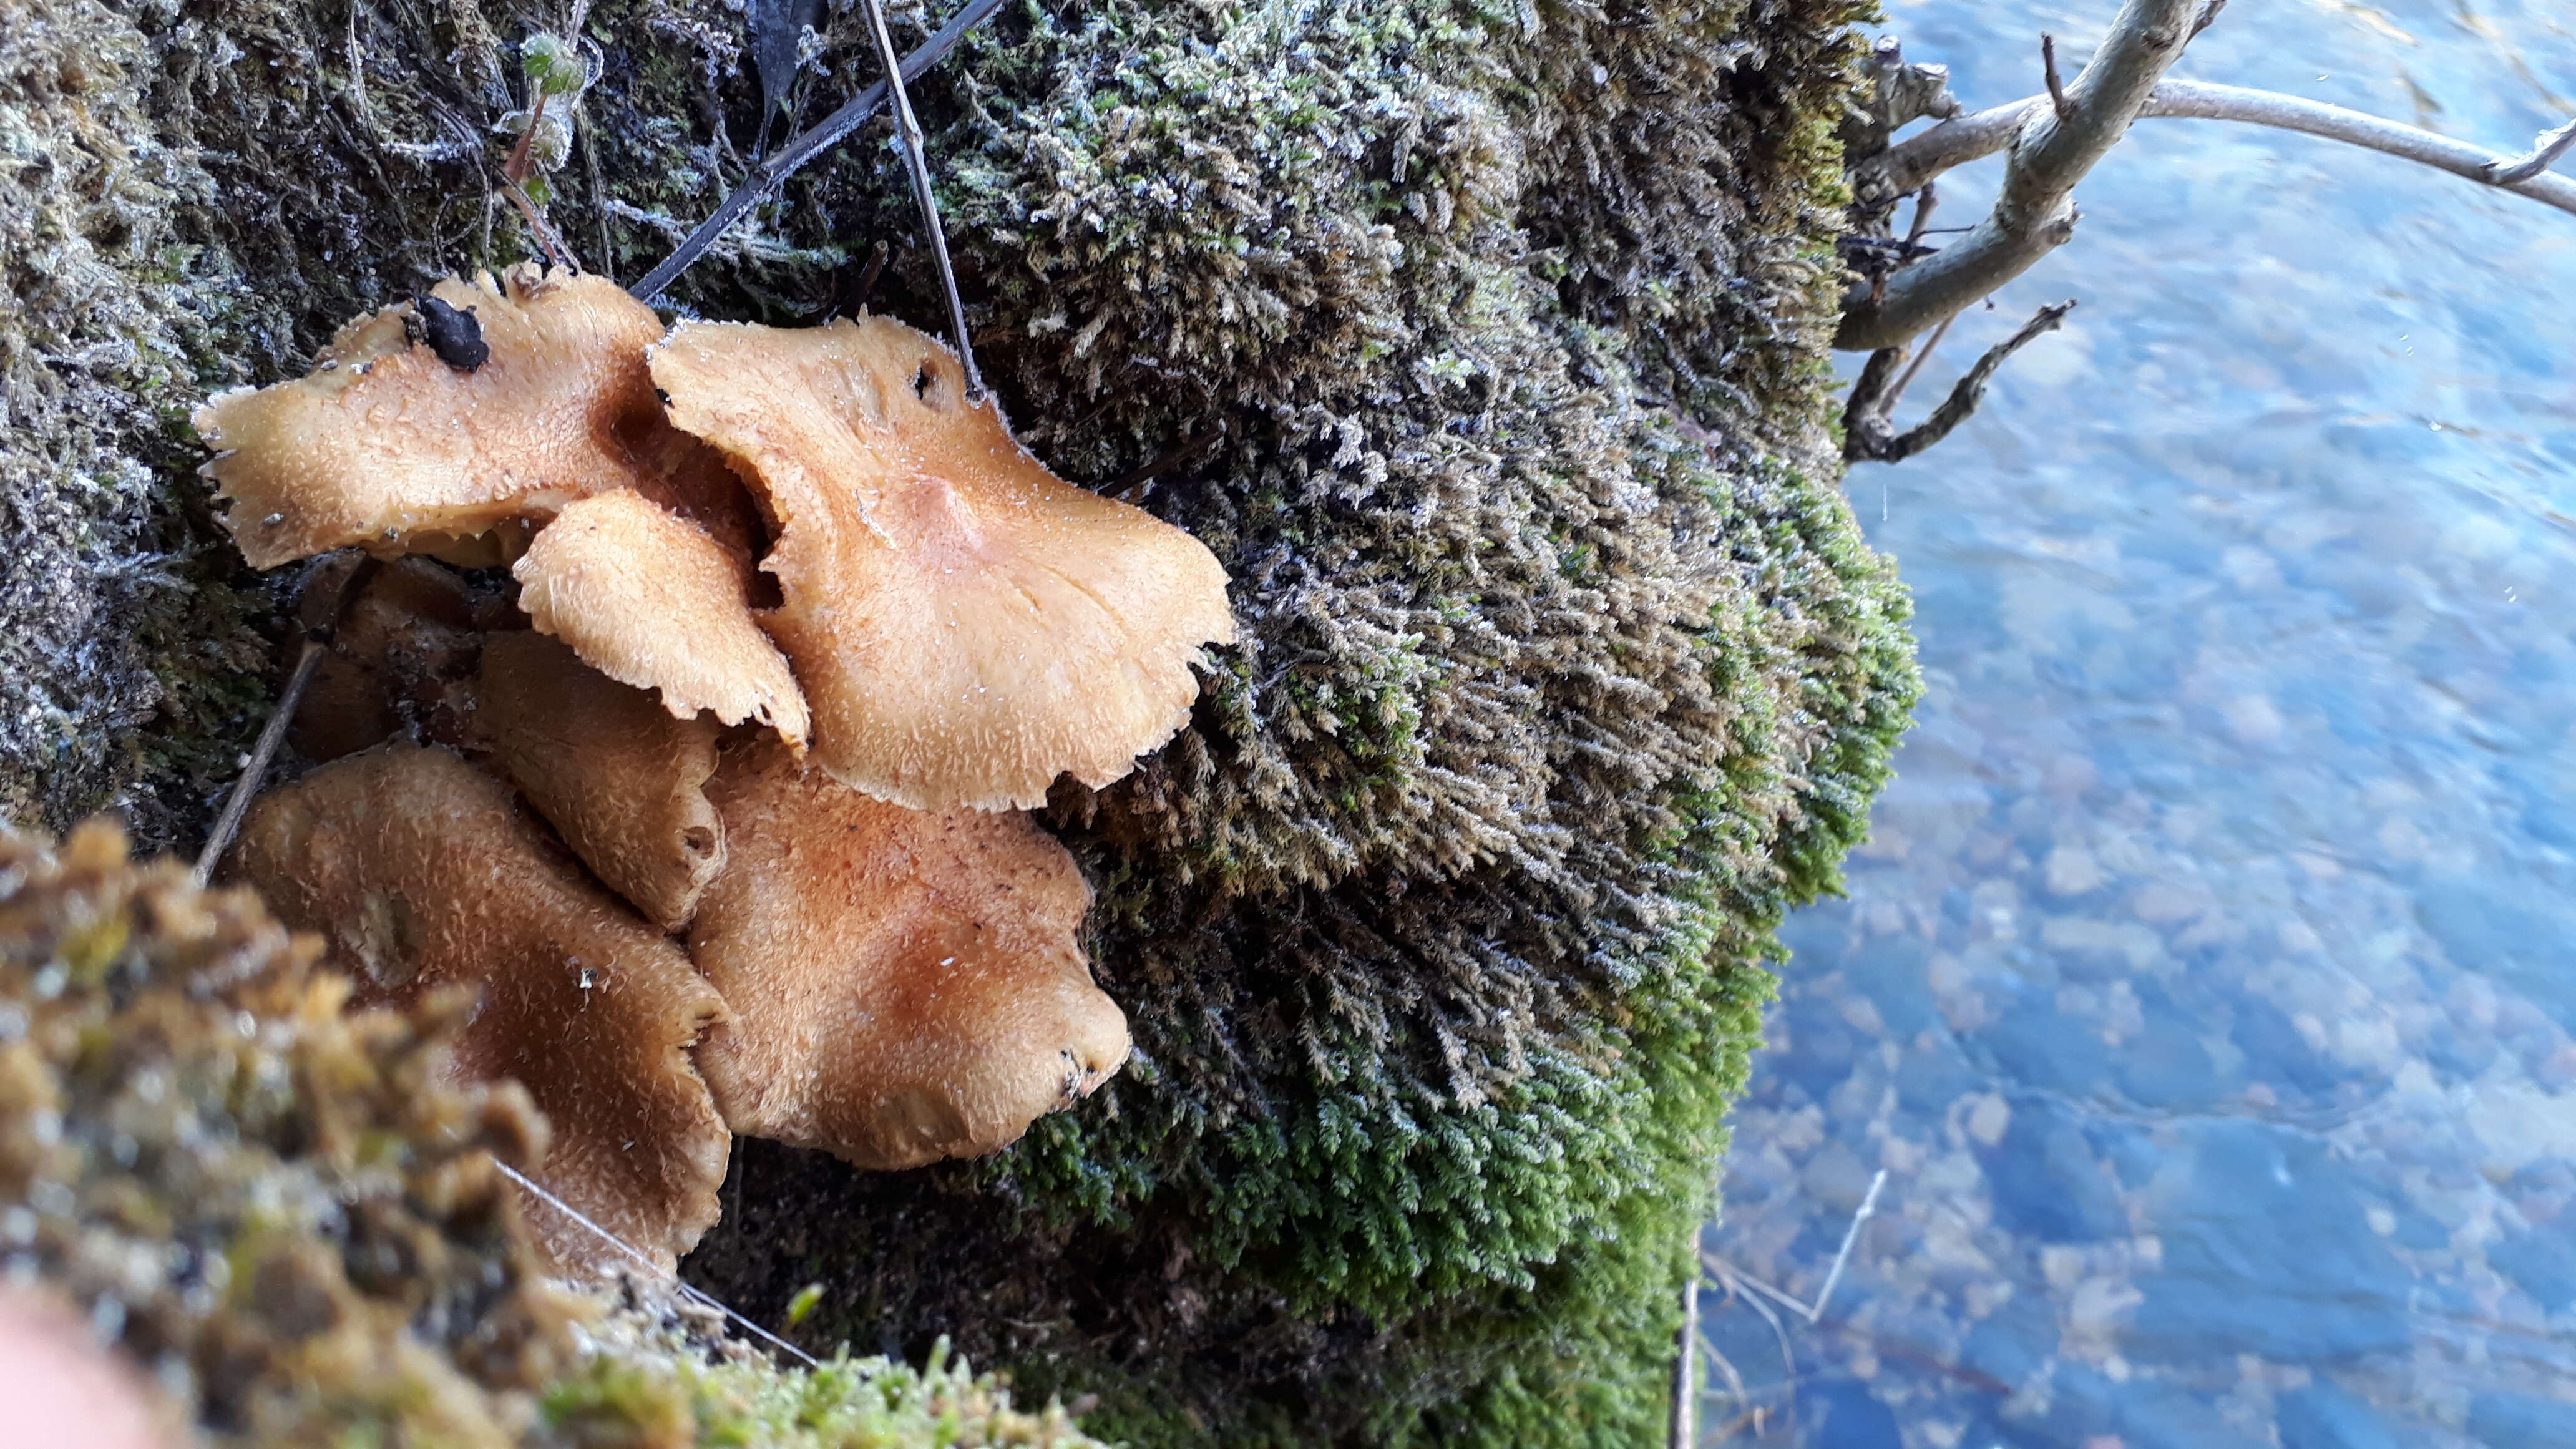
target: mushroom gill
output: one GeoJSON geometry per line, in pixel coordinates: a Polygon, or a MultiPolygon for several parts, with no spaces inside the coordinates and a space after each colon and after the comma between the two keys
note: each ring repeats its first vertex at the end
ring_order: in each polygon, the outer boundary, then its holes
{"type": "MultiPolygon", "coordinates": [[[[451,1071],[458,1081],[518,1080],[552,1123],[551,1143],[534,1177],[549,1191],[668,1270],[714,1220],[730,1139],[688,1055],[693,1042],[727,1015],[723,1002],[676,947],[584,879],[513,805],[507,786],[440,748],[395,745],[330,764],[261,798],[242,833],[240,867],[284,922],[323,936],[330,961],[355,979],[361,1004],[404,1003],[441,988],[474,988],[481,1000],[456,1045],[451,1071]]],[[[531,1203],[530,1219],[559,1265],[594,1271],[614,1264],[615,1251],[550,1207],[531,1203]]]]}
{"type": "Polygon", "coordinates": [[[537,537],[512,571],[522,585],[520,603],[538,631],[559,636],[585,661],[620,683],[659,691],[669,712],[684,719],[706,709],[727,725],[757,718],[801,751],[810,727],[807,702],[786,660],[763,632],[747,601],[748,561],[736,558],[701,527],[631,491],[617,491],[571,503],[537,537]]]}
{"type": "Polygon", "coordinates": [[[197,432],[219,455],[203,469],[232,507],[224,521],[252,566],[266,568],[334,548],[360,544],[381,555],[446,550],[504,524],[519,525],[503,554],[568,501],[617,488],[662,486],[657,462],[667,435],[643,355],[664,329],[652,311],[608,280],[522,265],[500,279],[443,280],[424,301],[399,303],[344,326],[301,380],[218,394],[193,415],[197,432]],[[426,324],[438,317],[472,330],[483,351],[461,350],[426,324]]]}
{"type": "Polygon", "coordinates": [[[831,1151],[865,1169],[903,1169],[944,1157],[986,1155],[1015,1141],[1035,1118],[1086,1095],[1120,1066],[1129,1048],[1123,1014],[1093,983],[1077,939],[1090,894],[1069,853],[1022,814],[921,813],[853,792],[764,739],[728,755],[710,792],[725,819],[731,861],[702,901],[688,940],[694,961],[736,1010],[699,1045],[699,1066],[733,1130],[831,1151]]]}
{"type": "Polygon", "coordinates": [[[833,776],[866,793],[917,809],[1028,807],[1040,804],[1060,772],[1097,786],[1122,776],[1185,722],[1198,688],[1191,668],[1203,644],[1234,638],[1223,569],[1189,533],[1058,480],[1014,440],[992,401],[967,402],[956,358],[933,338],[886,318],[789,331],[744,324],[681,323],[651,357],[673,423],[720,448],[762,499],[777,536],[762,567],[777,577],[784,602],[763,621],[793,662],[814,711],[814,756],[833,776]]]}
{"type": "Polygon", "coordinates": [[[530,632],[491,635],[483,647],[476,694],[478,732],[496,765],[602,881],[665,932],[682,928],[727,858],[722,823],[702,788],[715,769],[719,725],[705,717],[675,718],[645,694],[587,667],[560,641],[530,632]]]}

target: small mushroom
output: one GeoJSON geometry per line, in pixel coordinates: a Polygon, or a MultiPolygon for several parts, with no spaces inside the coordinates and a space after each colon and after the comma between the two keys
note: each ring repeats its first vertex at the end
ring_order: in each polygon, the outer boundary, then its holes
{"type": "MultiPolygon", "coordinates": [[[[431,327],[416,301],[398,304],[344,326],[304,378],[262,389],[236,389],[215,396],[193,416],[196,430],[220,455],[203,470],[232,506],[225,520],[250,564],[263,569],[334,548],[358,544],[382,555],[451,550],[499,527],[515,524],[499,554],[525,540],[525,529],[577,498],[657,481],[641,454],[659,451],[666,433],[643,353],[664,331],[653,311],[606,279],[522,265],[501,279],[444,280],[429,295],[456,317],[471,315],[484,356],[474,368],[461,367],[459,326],[431,327]]],[[[497,563],[501,558],[459,555],[460,563],[497,563]]]]}
{"type": "Polygon", "coordinates": [[[1223,569],[1186,531],[1058,480],[1014,440],[992,401],[968,402],[956,357],[934,339],[890,319],[870,318],[793,331],[739,324],[682,323],[651,357],[673,423],[719,447],[761,497],[776,540],[762,567],[777,578],[784,602],[763,621],[793,663],[814,712],[814,757],[839,780],[874,796],[918,809],[1034,807],[1063,771],[1095,786],[1118,778],[1187,721],[1201,644],[1234,638],[1223,569]]]}
{"type": "MultiPolygon", "coordinates": [[[[499,601],[480,598],[454,571],[424,558],[404,558],[370,571],[337,621],[304,619],[308,633],[327,635],[331,643],[293,721],[289,738],[308,759],[324,763],[408,732],[451,745],[469,737],[471,702],[466,696],[481,644],[479,627],[499,601]]],[[[337,600],[338,592],[323,579],[308,585],[308,600],[337,600]]]]}
{"type": "MultiPolygon", "coordinates": [[[[429,991],[462,986],[480,991],[480,1003],[457,1044],[451,1070],[458,1081],[517,1080],[552,1123],[551,1143],[535,1177],[553,1195],[668,1270],[714,1220],[730,1140],[687,1053],[703,1032],[726,1017],[724,1004],[676,947],[584,879],[515,807],[507,786],[449,752],[397,744],[325,766],[259,800],[241,836],[241,868],[284,922],[323,936],[331,964],[353,976],[360,1004],[405,1003],[429,991]]],[[[580,1270],[615,1265],[618,1252],[551,1208],[532,1204],[531,1217],[558,1263],[580,1270]]]]}
{"type": "Polygon", "coordinates": [[[1016,1140],[1037,1116],[1071,1104],[1116,1071],[1129,1051],[1123,1014],[1093,983],[1076,937],[1091,895],[1069,853],[1022,814],[920,813],[850,791],[763,738],[728,757],[710,791],[726,821],[730,864],[702,901],[689,938],[693,959],[737,1011],[699,1046],[700,1067],[734,1131],[829,1150],[865,1169],[902,1169],[945,1157],[989,1154],[1016,1140]]]}
{"type": "Polygon", "coordinates": [[[704,717],[674,718],[643,691],[616,682],[583,664],[564,643],[537,633],[491,635],[482,651],[477,695],[479,732],[495,763],[601,880],[666,932],[683,927],[727,858],[722,823],[702,788],[715,769],[719,725],[704,717]]]}
{"type": "Polygon", "coordinates": [[[539,631],[560,636],[586,662],[623,684],[660,690],[665,708],[683,719],[707,709],[728,725],[756,718],[801,750],[810,729],[807,703],[786,660],[763,632],[746,600],[747,569],[702,529],[633,492],[620,491],[574,502],[543,530],[512,571],[522,584],[520,603],[539,631]]]}

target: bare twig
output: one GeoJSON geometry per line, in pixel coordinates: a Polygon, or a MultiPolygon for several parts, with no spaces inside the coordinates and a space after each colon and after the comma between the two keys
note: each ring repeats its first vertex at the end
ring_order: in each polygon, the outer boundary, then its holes
{"type": "Polygon", "coordinates": [[[1997,289],[2071,237],[2076,218],[2072,190],[2125,133],[2166,69],[2181,53],[2202,0],[2127,0],[2102,44],[2067,90],[2070,114],[2063,118],[2045,106],[2015,129],[2002,187],[1992,213],[1960,241],[1895,273],[1878,296],[1859,286],[1847,295],[1835,345],[1846,350],[1875,350],[1905,342],[1997,289]]]}
{"type": "Polygon", "coordinates": [[[2564,125],[2536,136],[2533,148],[2523,156],[2506,161],[2490,162],[2484,178],[2492,184],[2509,185],[2530,180],[2547,171],[2576,144],[2576,120],[2571,120],[2564,125]]]}
{"type": "MultiPolygon", "coordinates": [[[[1712,1253],[1702,1252],[1703,1266],[1719,1275],[1720,1282],[1728,1288],[1730,1299],[1739,1299],[1749,1305],[1773,1330],[1783,1361],[1783,1381],[1793,1386],[1788,1401],[1790,1413],[1794,1416],[1796,1401],[1794,1385],[1798,1375],[1792,1344],[1778,1313],[1758,1295],[1744,1291],[1747,1286],[1756,1286],[1794,1306],[1796,1301],[1768,1285],[1741,1273],[1725,1260],[1712,1253]]],[[[1803,1312],[1803,1305],[1796,1305],[1795,1310],[1803,1312]]]]}
{"type": "MultiPolygon", "coordinates": [[[[701,257],[728,228],[816,155],[838,143],[886,105],[889,87],[882,81],[865,90],[821,122],[791,140],[751,174],[668,257],[632,289],[634,295],[645,302],[655,301],[677,276],[701,257]]],[[[957,15],[903,61],[899,72],[907,80],[916,79],[950,51],[970,31],[1000,9],[1005,0],[971,0],[957,15]]]]}
{"type": "Polygon", "coordinates": [[[2207,30],[2216,22],[2226,7],[2228,0],[2207,0],[2190,33],[2190,39],[2194,39],[2207,30]]]}
{"type": "Polygon", "coordinates": [[[873,246],[867,263],[856,285],[850,305],[854,308],[863,308],[872,297],[890,255],[890,250],[886,242],[879,240],[873,246]]]}
{"type": "MultiPolygon", "coordinates": [[[[1813,1324],[1819,1321],[1845,1268],[1863,1224],[1875,1214],[1877,1204],[1889,1174],[1884,1168],[1877,1171],[1849,1226],[1812,1305],[1804,1302],[1739,1268],[1718,1255],[1702,1250],[1701,1257],[1705,1267],[1719,1274],[1723,1281],[1756,1289],[1813,1324]]],[[[2062,313],[2063,308],[2042,310],[2062,313]]]]}
{"type": "MultiPolygon", "coordinates": [[[[1826,1277],[1807,1316],[1811,1324],[1819,1320],[1824,1312],[1844,1270],[1863,1224],[1874,1215],[1880,1194],[1888,1177],[1888,1171],[1883,1167],[1876,1174],[1843,1239],[1826,1277]]],[[[1987,366],[1982,358],[1979,367],[1987,366]]],[[[1998,365],[2001,358],[1993,358],[1998,365]]],[[[2062,317],[2063,308],[2057,314],[2062,317]]]]}
{"type": "Polygon", "coordinates": [[[1937,326],[1916,352],[1904,371],[1895,381],[1879,410],[1883,413],[1892,413],[1918,374],[1940,344],[1956,320],[1955,314],[1937,326]]]}
{"type": "Polygon", "coordinates": [[[338,576],[327,581],[329,592],[317,610],[307,616],[306,636],[295,664],[252,749],[243,762],[242,771],[193,866],[191,879],[201,887],[208,883],[239,828],[270,767],[301,701],[335,636],[339,621],[367,578],[376,570],[374,560],[361,558],[353,564],[337,560],[319,565],[307,580],[327,579],[327,570],[338,568],[338,576]]]}
{"type": "Polygon", "coordinates": [[[926,159],[923,134],[911,106],[902,75],[902,62],[885,21],[882,0],[862,0],[891,93],[894,116],[906,161],[911,186],[948,308],[953,342],[964,374],[966,398],[970,403],[981,400],[987,392],[975,360],[960,294],[956,283],[926,159]]]}
{"type": "Polygon", "coordinates": [[[1929,228],[1929,222],[1938,204],[1937,185],[1928,181],[1916,192],[1916,204],[1906,241],[1909,248],[1919,244],[1929,228]]]}
{"type": "Polygon", "coordinates": [[[2502,180],[2488,169],[2500,159],[2483,148],[2337,106],[2270,92],[2203,82],[2169,81],[2159,84],[2142,114],[2150,116],[2229,120],[2271,126],[2340,141],[2431,166],[2472,181],[2488,184],[2576,214],[2576,179],[2543,170],[2519,180],[2502,180]]]}
{"type": "MultiPolygon", "coordinates": [[[[2076,303],[2072,301],[2042,308],[2016,333],[1981,356],[1926,421],[1902,434],[1894,434],[1884,411],[1872,411],[1856,419],[1846,410],[1845,460],[1898,463],[1942,441],[1974,412],[1995,372],[2012,354],[2041,335],[2056,330],[2076,303]]],[[[1872,363],[1887,352],[1873,354],[1872,363]]]]}
{"type": "Polygon", "coordinates": [[[192,881],[201,887],[207,884],[236,832],[270,765],[299,703],[329,646],[318,639],[308,639],[303,645],[296,664],[231,793],[192,869],[192,881]]]}
{"type": "Polygon", "coordinates": [[[647,1273],[665,1279],[679,1295],[738,1324],[810,1368],[820,1367],[818,1361],[809,1353],[768,1330],[754,1320],[670,1272],[607,1229],[512,1166],[495,1158],[492,1165],[519,1187],[619,1251],[647,1273]]]}
{"type": "Polygon", "coordinates": [[[1739,1410],[1751,1408],[1751,1397],[1740,1372],[1727,1356],[1713,1343],[1703,1338],[1699,1346],[1725,1380],[1739,1410]]]}
{"type": "Polygon", "coordinates": [[[1713,1253],[1702,1251],[1703,1265],[1718,1274],[1722,1281],[1730,1285],[1730,1291],[1749,1290],[1802,1316],[1806,1316],[1807,1306],[1803,1301],[1713,1253]]]}
{"type": "Polygon", "coordinates": [[[2043,31],[2041,36],[2044,82],[2056,116],[2062,122],[2072,122],[2075,117],[2074,106],[2067,96],[2060,73],[2052,34],[2043,31]]]}
{"type": "Polygon", "coordinates": [[[2048,105],[2045,96],[2033,96],[1943,121],[1890,146],[1852,167],[1851,180],[1856,202],[1864,204],[1891,199],[1919,189],[1947,171],[2001,151],[2033,116],[2048,105]]]}

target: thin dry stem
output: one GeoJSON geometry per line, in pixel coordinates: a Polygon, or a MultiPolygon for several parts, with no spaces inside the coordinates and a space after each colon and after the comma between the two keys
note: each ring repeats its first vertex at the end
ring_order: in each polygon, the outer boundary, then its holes
{"type": "Polygon", "coordinates": [[[1941,322],[1924,342],[1892,386],[1879,410],[1883,414],[1892,414],[1905,393],[1956,321],[1956,315],[1941,322]]]}
{"type": "MultiPolygon", "coordinates": [[[[2065,315],[2077,304],[2072,300],[2042,308],[2017,332],[1982,355],[1925,422],[1903,433],[1895,435],[1886,410],[1892,402],[1862,410],[1860,389],[1856,386],[1853,405],[1846,410],[1845,459],[1850,462],[1900,462],[1942,441],[1975,411],[1995,373],[2012,354],[2040,336],[2059,328],[2065,315]]],[[[1882,357],[1901,356],[1902,349],[1887,349],[1872,355],[1873,367],[1882,357]]]]}
{"type": "Polygon", "coordinates": [[[1854,1215],[1826,1277],[1807,1316],[1811,1324],[1820,1320],[1844,1271],[1863,1225],[1874,1215],[1879,1197],[1888,1177],[1888,1171],[1882,1167],[1875,1175],[1863,1201],[1854,1215]]]}
{"type": "Polygon", "coordinates": [[[968,402],[979,401],[987,392],[975,360],[963,306],[946,243],[926,156],[923,135],[904,84],[902,59],[888,29],[881,0],[862,0],[885,74],[911,187],[948,307],[953,342],[962,367],[968,402]]]}
{"type": "Polygon", "coordinates": [[[315,625],[309,628],[297,660],[250,753],[244,758],[242,771],[193,866],[192,879],[200,888],[208,883],[237,832],[278,751],[302,698],[334,638],[340,621],[353,599],[378,567],[372,559],[362,559],[351,565],[319,564],[306,580],[328,578],[332,591],[315,625]],[[320,571],[337,567],[336,575],[320,571]]]}
{"type": "Polygon", "coordinates": [[[1930,220],[1938,204],[1938,193],[1936,184],[1928,181],[1916,193],[1916,204],[1906,241],[1909,248],[1920,244],[1922,237],[1927,234],[1930,220]]]}
{"type": "MultiPolygon", "coordinates": [[[[708,218],[691,231],[674,252],[631,289],[634,296],[648,303],[654,302],[678,275],[701,258],[723,233],[802,166],[849,135],[886,104],[890,88],[882,80],[861,92],[823,121],[796,136],[737,186],[708,218]]],[[[950,51],[969,32],[1000,9],[1004,0],[971,0],[956,16],[902,62],[900,73],[905,80],[916,79],[950,51]]]]}
{"type": "Polygon", "coordinates": [[[2521,179],[2502,179],[2516,164],[2476,146],[2337,106],[2259,90],[2203,82],[2167,81],[2157,87],[2142,114],[2151,116],[2231,120],[2291,130],[2362,147],[2423,164],[2576,214],[2576,179],[2543,170],[2521,179]]]}
{"type": "Polygon", "coordinates": [[[1783,1359],[1784,1382],[1792,1386],[1788,1402],[1791,1414],[1795,1411],[1794,1385],[1797,1375],[1794,1351],[1784,1325],[1777,1313],[1759,1296],[1739,1291],[1744,1286],[1758,1287],[1792,1305],[1796,1301],[1748,1275],[1741,1275],[1725,1260],[1711,1253],[1702,1252],[1704,1266],[1719,1274],[1721,1282],[1728,1286],[1731,1298],[1739,1298],[1753,1308],[1772,1328],[1783,1359]]]}

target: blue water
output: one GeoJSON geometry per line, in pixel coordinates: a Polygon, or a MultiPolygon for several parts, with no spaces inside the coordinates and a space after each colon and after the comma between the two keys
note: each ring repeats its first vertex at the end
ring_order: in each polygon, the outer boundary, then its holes
{"type": "MultiPolygon", "coordinates": [[[[1821,1324],[1769,1321],[1712,1287],[1703,1441],[1862,1449],[2576,1447],[2576,217],[2331,143],[2215,122],[2144,121],[2083,188],[2077,240],[1962,323],[1917,386],[1916,409],[2041,302],[2080,298],[2067,329],[2019,357],[1971,424],[1915,463],[1853,473],[1853,505],[1914,586],[1929,696],[1842,900],[1794,919],[1781,1001],[1737,1122],[1711,1254],[1797,1298],[1814,1294],[1875,1171],[1889,1178],[1821,1324]]],[[[2237,0],[2176,74],[2296,92],[2513,150],[2576,111],[2576,8],[2539,4],[2237,0]]],[[[2035,90],[2041,29],[2080,58],[2117,5],[1896,1],[1888,19],[1915,59],[1945,61],[1972,106],[2035,90]]],[[[1978,215],[1992,163],[1944,180],[1946,221],[1978,215]]]]}

